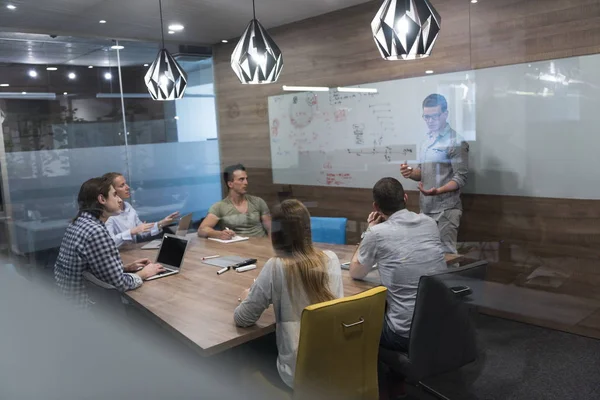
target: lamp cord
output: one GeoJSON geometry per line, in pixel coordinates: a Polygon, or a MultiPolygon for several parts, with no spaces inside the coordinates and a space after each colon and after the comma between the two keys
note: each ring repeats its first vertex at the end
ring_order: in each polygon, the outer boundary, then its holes
{"type": "Polygon", "coordinates": [[[256,20],[255,7],[255,0],[253,0],[253,19],[256,20]]]}
{"type": "Polygon", "coordinates": [[[164,29],[163,17],[162,8],[162,2],[163,1],[159,0],[159,8],[160,12],[161,28],[162,42],[162,46],[163,50],[165,48],[164,29]]]}

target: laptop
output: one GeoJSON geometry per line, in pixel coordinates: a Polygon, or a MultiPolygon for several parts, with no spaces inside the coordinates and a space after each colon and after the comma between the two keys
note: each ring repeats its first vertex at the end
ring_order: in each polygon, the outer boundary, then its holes
{"type": "Polygon", "coordinates": [[[162,239],[159,251],[155,262],[160,263],[166,270],[146,280],[156,279],[176,274],[180,272],[189,241],[188,239],[175,235],[169,234],[165,234],[162,239]]]}
{"type": "MultiPolygon", "coordinates": [[[[186,235],[192,221],[192,213],[190,213],[180,218],[176,231],[176,235],[182,237],[186,235]]],[[[143,249],[159,249],[162,243],[162,239],[157,239],[149,242],[141,248],[143,249]]]]}

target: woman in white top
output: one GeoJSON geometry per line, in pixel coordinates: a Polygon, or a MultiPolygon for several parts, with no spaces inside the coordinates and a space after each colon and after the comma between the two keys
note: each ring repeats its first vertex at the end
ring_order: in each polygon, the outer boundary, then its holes
{"type": "Polygon", "coordinates": [[[237,326],[245,327],[253,325],[268,307],[273,303],[276,319],[276,337],[278,351],[277,368],[280,376],[286,385],[293,389],[294,375],[298,345],[302,310],[309,305],[343,297],[343,290],[340,263],[336,254],[330,251],[321,251],[314,248],[312,244],[309,211],[297,200],[285,200],[272,211],[271,240],[276,256],[267,261],[252,287],[244,292],[240,298],[241,304],[235,309],[234,319],[237,326]]]}
{"type": "MultiPolygon", "coordinates": [[[[118,247],[127,242],[137,242],[159,234],[163,227],[172,223],[175,219],[179,217],[179,212],[172,213],[160,221],[153,223],[148,223],[142,222],[134,208],[127,202],[123,201],[121,213],[115,216],[111,216],[105,223],[106,228],[118,247]]],[[[116,191],[118,196],[123,200],[130,198],[130,189],[123,175],[115,172],[104,174],[103,178],[110,180],[113,186],[116,191]]]]}

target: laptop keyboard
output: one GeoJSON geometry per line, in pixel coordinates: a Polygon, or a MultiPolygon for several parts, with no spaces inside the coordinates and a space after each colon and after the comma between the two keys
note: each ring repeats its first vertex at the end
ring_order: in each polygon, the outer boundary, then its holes
{"type": "Polygon", "coordinates": [[[162,275],[164,274],[174,272],[171,270],[167,270],[169,269],[165,270],[157,274],[158,275],[162,275]]]}

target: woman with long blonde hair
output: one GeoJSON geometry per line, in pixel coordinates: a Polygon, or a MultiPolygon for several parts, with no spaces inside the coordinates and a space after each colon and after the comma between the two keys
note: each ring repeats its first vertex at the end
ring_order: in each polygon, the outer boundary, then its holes
{"type": "Polygon", "coordinates": [[[253,325],[270,304],[274,305],[276,320],[276,332],[278,353],[277,368],[280,376],[286,385],[293,387],[294,375],[300,328],[300,319],[302,311],[308,305],[343,297],[343,290],[340,263],[336,254],[330,251],[321,251],[313,247],[311,235],[310,214],[304,205],[297,200],[291,199],[283,202],[272,210],[271,239],[276,256],[267,261],[252,287],[244,292],[240,298],[241,304],[235,309],[234,318],[237,325],[244,327],[253,325]]]}

